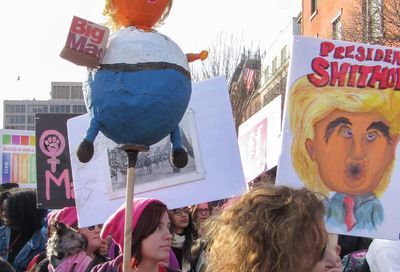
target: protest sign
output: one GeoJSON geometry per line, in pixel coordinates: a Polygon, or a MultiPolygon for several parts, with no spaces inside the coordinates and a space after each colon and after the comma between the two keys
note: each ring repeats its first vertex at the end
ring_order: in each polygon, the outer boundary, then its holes
{"type": "MultiPolygon", "coordinates": [[[[144,182],[135,184],[135,197],[153,197],[166,203],[170,209],[202,202],[206,202],[231,197],[243,193],[246,189],[230,103],[226,81],[223,76],[194,84],[192,96],[186,117],[182,120],[188,124],[181,126],[194,152],[189,152],[189,160],[188,169],[181,169],[182,173],[174,172],[168,161],[160,161],[159,168],[154,164],[148,174],[158,176],[155,180],[147,177],[144,182]]],[[[88,226],[101,223],[124,202],[124,198],[110,198],[110,184],[112,184],[113,171],[123,164],[122,160],[110,169],[110,163],[115,159],[114,149],[110,147],[109,140],[100,134],[96,139],[94,145],[98,146],[91,161],[85,164],[80,163],[76,157],[75,152],[85,132],[89,116],[84,115],[68,120],[68,130],[75,191],[79,222],[80,227],[88,226]]],[[[165,144],[155,145],[155,153],[150,152],[149,156],[159,153],[164,154],[165,144]]],[[[138,165],[137,174],[147,173],[147,169],[141,170],[138,165]]]]}
{"type": "Polygon", "coordinates": [[[21,187],[36,187],[36,167],[35,144],[35,131],[1,129],[0,134],[1,139],[0,146],[1,158],[0,156],[1,182],[4,183],[19,183],[21,187]]]}
{"type": "Polygon", "coordinates": [[[400,135],[400,49],[341,41],[334,41],[303,37],[294,37],[286,95],[282,146],[282,150],[278,168],[277,183],[297,187],[306,187],[326,197],[325,201],[326,209],[325,223],[329,232],[348,235],[394,239],[400,239],[400,216],[398,212],[398,194],[400,185],[397,181],[400,177],[397,146],[400,135]]]}
{"type": "Polygon", "coordinates": [[[76,114],[35,114],[36,126],[36,148],[37,170],[37,184],[38,208],[49,208],[56,209],[75,205],[75,198],[73,188],[73,182],[71,170],[69,149],[67,131],[67,119],[78,116],[76,114]]]}
{"type": "Polygon", "coordinates": [[[278,96],[268,104],[242,124],[239,126],[238,139],[242,164],[246,182],[250,182],[263,173],[277,165],[280,152],[281,116],[281,96],[278,96]]]}

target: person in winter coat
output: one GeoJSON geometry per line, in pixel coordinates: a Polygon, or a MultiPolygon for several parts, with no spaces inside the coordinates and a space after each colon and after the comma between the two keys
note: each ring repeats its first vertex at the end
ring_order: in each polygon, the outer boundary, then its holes
{"type": "Polygon", "coordinates": [[[172,248],[178,260],[180,269],[188,272],[191,268],[191,264],[193,260],[191,250],[194,240],[197,235],[189,210],[186,206],[182,208],[174,209],[169,211],[169,217],[171,222],[170,229],[173,236],[172,239],[172,248]]]}
{"type": "Polygon", "coordinates": [[[45,211],[36,208],[36,192],[31,189],[13,189],[2,204],[2,218],[4,225],[0,229],[0,258],[10,263],[17,272],[21,271],[25,271],[30,261],[35,255],[44,250],[47,239],[43,227],[43,222],[45,211]]]}
{"type": "MultiPolygon", "coordinates": [[[[164,266],[169,262],[171,248],[172,236],[169,230],[169,219],[166,205],[159,200],[148,198],[133,199],[132,237],[131,256],[131,267],[134,272],[155,272],[175,271],[164,266]]],[[[113,240],[120,248],[122,254],[124,251],[124,231],[125,205],[122,205],[114,214],[109,217],[105,223],[101,232],[101,237],[104,239],[110,235],[113,240]]],[[[91,272],[122,272],[123,264],[123,255],[121,254],[114,260],[95,266],[91,272]]]]}
{"type": "MultiPolygon", "coordinates": [[[[95,265],[107,261],[105,256],[108,250],[106,242],[100,238],[101,225],[89,226],[91,227],[78,228],[78,220],[76,207],[68,207],[61,209],[52,211],[48,219],[50,225],[52,225],[55,221],[66,225],[66,227],[71,228],[77,232],[77,235],[68,235],[70,240],[80,240],[79,237],[83,237],[86,241],[85,248],[72,256],[59,268],[69,272],[68,268],[74,268],[73,271],[80,272],[90,271],[95,265]],[[79,262],[79,269],[76,268],[79,262]]],[[[52,264],[49,257],[55,254],[56,249],[49,248],[49,243],[47,250],[43,253],[48,256],[38,263],[35,271],[39,272],[58,271],[56,267],[62,263],[60,262],[54,263],[52,264]]],[[[69,233],[63,228],[56,235],[61,236],[65,233],[69,233]]],[[[64,252],[59,252],[66,254],[68,250],[68,245],[62,245],[64,252]]],[[[74,241],[68,241],[71,246],[75,245],[74,241]]],[[[48,233],[50,238],[55,233],[48,233]]],[[[54,247],[57,243],[51,243],[54,247]]],[[[68,243],[66,238],[64,243],[68,243]]]]}

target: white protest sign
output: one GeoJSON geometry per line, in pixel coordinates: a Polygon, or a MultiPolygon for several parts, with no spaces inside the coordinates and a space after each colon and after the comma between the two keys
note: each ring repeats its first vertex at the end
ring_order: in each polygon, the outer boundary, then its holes
{"type": "MultiPolygon", "coordinates": [[[[161,200],[171,209],[199,203],[228,198],[243,193],[246,189],[231,108],[226,81],[224,77],[219,77],[194,84],[191,100],[185,117],[180,124],[188,141],[193,148],[194,158],[189,158],[188,169],[183,168],[180,173],[174,173],[167,161],[160,160],[158,167],[153,163],[150,169],[137,167],[137,175],[148,176],[143,178],[141,183],[135,185],[135,197],[151,197],[161,200]],[[156,175],[157,179],[150,177],[156,175]]],[[[79,226],[83,227],[103,223],[124,201],[123,195],[117,187],[124,187],[118,181],[124,178],[123,162],[111,163],[118,155],[114,145],[104,136],[100,135],[96,138],[94,155],[90,162],[83,164],[78,161],[75,154],[78,146],[86,130],[89,119],[87,114],[68,120],[68,132],[76,203],[78,211],[79,226]]],[[[165,153],[165,143],[155,145],[155,151],[144,154],[154,159],[165,153]]]]}

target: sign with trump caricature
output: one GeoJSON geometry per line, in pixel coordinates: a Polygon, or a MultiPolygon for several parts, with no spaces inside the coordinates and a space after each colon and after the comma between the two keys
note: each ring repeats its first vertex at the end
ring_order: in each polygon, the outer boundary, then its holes
{"type": "Polygon", "coordinates": [[[278,167],[277,184],[295,187],[306,187],[319,194],[326,207],[325,222],[328,232],[349,235],[393,239],[400,239],[400,212],[398,211],[400,186],[399,153],[397,149],[400,133],[400,49],[349,42],[325,40],[295,36],[293,39],[291,61],[286,94],[282,144],[282,151],[278,167]]]}

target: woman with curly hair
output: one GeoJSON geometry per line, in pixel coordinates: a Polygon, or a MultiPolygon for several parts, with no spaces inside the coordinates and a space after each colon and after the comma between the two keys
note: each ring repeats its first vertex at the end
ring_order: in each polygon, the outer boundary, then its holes
{"type": "Polygon", "coordinates": [[[209,224],[207,234],[211,240],[207,271],[252,272],[289,272],[293,271],[300,272],[308,272],[313,271],[317,264],[322,264],[328,239],[323,220],[324,212],[323,203],[311,192],[306,189],[293,189],[283,186],[264,185],[255,188],[234,201],[218,216],[209,224]]]}

